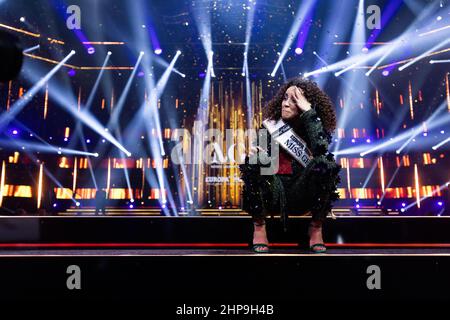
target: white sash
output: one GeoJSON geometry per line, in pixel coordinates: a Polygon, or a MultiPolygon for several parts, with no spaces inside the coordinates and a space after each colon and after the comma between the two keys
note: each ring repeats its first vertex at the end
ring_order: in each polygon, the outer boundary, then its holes
{"type": "Polygon", "coordinates": [[[305,168],[312,159],[312,154],[308,148],[305,141],[298,136],[290,126],[281,119],[277,121],[267,119],[263,121],[264,127],[268,130],[273,139],[280,145],[292,156],[305,168]]]}

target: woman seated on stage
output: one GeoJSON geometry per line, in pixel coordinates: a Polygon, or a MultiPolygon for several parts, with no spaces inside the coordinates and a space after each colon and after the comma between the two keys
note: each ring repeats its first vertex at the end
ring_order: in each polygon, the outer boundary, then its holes
{"type": "MultiPolygon", "coordinates": [[[[264,120],[261,129],[267,129],[269,135],[266,146],[251,146],[244,164],[240,164],[241,176],[244,182],[243,196],[244,200],[244,209],[251,214],[254,226],[253,245],[254,252],[264,253],[269,251],[268,242],[265,225],[265,218],[268,214],[279,213],[282,218],[285,229],[288,214],[311,212],[312,218],[309,229],[309,248],[314,253],[322,253],[327,251],[322,236],[322,225],[332,207],[332,202],[338,199],[337,185],[340,181],[339,175],[340,167],[336,162],[333,154],[328,152],[328,148],[332,134],[336,127],[336,114],[330,99],[314,82],[301,78],[297,78],[289,81],[281,87],[276,96],[268,104],[264,111],[264,120]],[[262,173],[264,169],[268,170],[267,158],[278,165],[278,169],[271,174],[262,173]]],[[[263,134],[261,130],[259,136],[263,134]]]]}

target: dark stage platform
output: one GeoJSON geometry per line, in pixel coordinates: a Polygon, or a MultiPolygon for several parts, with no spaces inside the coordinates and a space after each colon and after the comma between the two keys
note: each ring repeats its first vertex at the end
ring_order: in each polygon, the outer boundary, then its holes
{"type": "MultiPolygon", "coordinates": [[[[208,305],[218,310],[224,304],[265,304],[274,306],[276,316],[270,319],[290,319],[295,308],[306,308],[320,298],[321,303],[338,303],[344,305],[366,303],[412,302],[416,301],[437,303],[450,300],[450,248],[369,249],[331,248],[327,254],[313,255],[300,248],[281,248],[273,247],[271,253],[255,255],[246,249],[37,249],[4,249],[0,251],[0,280],[2,287],[0,294],[1,301],[90,302],[116,301],[122,303],[146,303],[147,307],[157,308],[164,304],[162,312],[166,317],[175,316],[176,307],[183,305],[208,305]],[[80,290],[68,290],[67,283],[74,266],[80,269],[80,290]],[[380,289],[369,289],[368,283],[373,272],[371,268],[378,268],[380,275],[380,289]]],[[[236,313],[233,318],[241,319],[236,313]]]]}
{"type": "Polygon", "coordinates": [[[287,318],[287,311],[300,304],[306,306],[319,298],[324,302],[341,302],[446,301],[450,300],[450,237],[448,231],[450,219],[446,217],[338,217],[327,222],[325,237],[329,249],[327,254],[310,254],[303,245],[309,217],[295,217],[289,220],[288,232],[284,234],[277,218],[269,221],[271,251],[267,254],[255,254],[250,251],[251,225],[248,216],[231,217],[0,217],[1,242],[0,247],[0,300],[41,301],[149,301],[156,305],[169,305],[164,310],[170,316],[179,304],[209,304],[218,308],[225,303],[248,303],[271,304],[276,307],[277,316],[272,319],[287,318]],[[69,289],[66,285],[74,266],[79,269],[81,289],[69,289]],[[380,289],[370,289],[368,283],[374,272],[378,274],[380,289]]]}

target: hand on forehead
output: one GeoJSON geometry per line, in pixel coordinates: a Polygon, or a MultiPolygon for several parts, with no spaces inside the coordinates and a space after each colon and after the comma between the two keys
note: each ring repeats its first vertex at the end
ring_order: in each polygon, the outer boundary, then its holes
{"type": "Polygon", "coordinates": [[[295,95],[294,96],[299,93],[303,94],[303,90],[300,88],[296,86],[291,86],[286,90],[286,94],[287,93],[291,95],[295,95]]]}

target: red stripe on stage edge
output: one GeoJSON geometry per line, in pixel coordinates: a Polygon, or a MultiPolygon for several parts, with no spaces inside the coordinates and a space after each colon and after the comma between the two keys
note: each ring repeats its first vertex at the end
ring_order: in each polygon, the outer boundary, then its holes
{"type": "MultiPolygon", "coordinates": [[[[212,248],[228,247],[244,248],[250,246],[246,243],[0,243],[0,248],[168,248],[183,247],[190,248],[194,247],[201,248],[212,248]]],[[[422,247],[445,248],[450,247],[450,243],[346,243],[342,244],[332,243],[327,243],[326,246],[332,248],[381,248],[424,248],[422,247]]],[[[270,243],[270,247],[298,247],[298,243],[270,243]]]]}

